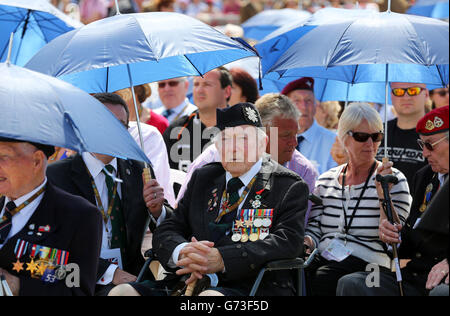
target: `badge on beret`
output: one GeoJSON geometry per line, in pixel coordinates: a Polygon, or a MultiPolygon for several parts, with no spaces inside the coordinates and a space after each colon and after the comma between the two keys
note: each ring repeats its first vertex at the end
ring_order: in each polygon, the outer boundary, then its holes
{"type": "Polygon", "coordinates": [[[243,107],[243,112],[245,119],[254,123],[258,123],[258,116],[257,112],[253,109],[249,107],[243,107]]]}
{"type": "Polygon", "coordinates": [[[434,126],[437,128],[439,128],[443,126],[444,122],[440,117],[436,116],[434,119],[434,126]]]}
{"type": "Polygon", "coordinates": [[[426,123],[425,127],[426,129],[431,131],[432,130],[434,129],[434,123],[430,120],[429,119],[426,123]]]}

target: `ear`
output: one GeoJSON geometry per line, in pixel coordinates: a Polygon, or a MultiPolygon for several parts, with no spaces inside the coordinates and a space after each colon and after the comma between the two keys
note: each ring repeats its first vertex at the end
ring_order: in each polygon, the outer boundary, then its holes
{"type": "Polygon", "coordinates": [[[230,85],[231,86],[227,86],[225,89],[225,94],[227,102],[227,104],[229,100],[230,100],[232,92],[232,86],[230,85]]]}
{"type": "Polygon", "coordinates": [[[43,170],[47,162],[47,157],[42,150],[38,150],[33,153],[33,166],[36,171],[38,171],[43,170]]]}

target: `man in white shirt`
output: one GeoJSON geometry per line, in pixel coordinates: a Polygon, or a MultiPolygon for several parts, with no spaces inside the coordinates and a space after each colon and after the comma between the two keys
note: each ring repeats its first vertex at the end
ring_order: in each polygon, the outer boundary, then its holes
{"type": "MultiPolygon", "coordinates": [[[[136,161],[124,160],[104,155],[89,153],[85,153],[56,163],[52,164],[48,171],[48,176],[56,185],[73,194],[82,196],[98,207],[104,218],[101,259],[98,272],[97,295],[106,295],[113,286],[126,282],[134,281],[144,262],[141,252],[142,239],[147,229],[153,230],[165,218],[169,216],[172,210],[169,204],[165,202],[164,191],[155,179],[154,171],[150,166],[152,178],[149,182],[144,184],[142,178],[142,164],[136,161]],[[116,263],[122,263],[122,268],[110,263],[111,259],[116,263]]],[[[129,117],[127,105],[119,95],[108,93],[93,95],[102,103],[127,127],[129,117]]]]}
{"type": "Polygon", "coordinates": [[[0,221],[0,274],[4,275],[13,295],[93,295],[94,291],[100,246],[101,226],[101,218],[96,208],[83,199],[68,194],[50,184],[46,177],[47,159],[54,151],[53,146],[44,145],[0,138],[0,197],[0,221]],[[80,276],[80,283],[78,287],[69,287],[63,279],[57,280],[54,272],[72,263],[77,265],[80,276]]]}

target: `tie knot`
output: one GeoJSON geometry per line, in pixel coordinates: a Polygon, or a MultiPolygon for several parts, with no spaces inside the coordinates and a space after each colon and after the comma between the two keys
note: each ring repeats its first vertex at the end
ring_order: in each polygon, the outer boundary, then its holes
{"type": "Polygon", "coordinates": [[[175,112],[171,109],[165,109],[167,110],[163,111],[162,115],[166,118],[167,118],[173,113],[175,112]]]}
{"type": "Polygon", "coordinates": [[[109,164],[105,166],[105,168],[109,173],[114,174],[115,170],[115,168],[111,165],[109,164]]]}
{"type": "Polygon", "coordinates": [[[13,210],[17,207],[15,203],[12,201],[11,201],[7,203],[5,207],[5,213],[8,215],[10,215],[13,210]]]}
{"type": "Polygon", "coordinates": [[[230,192],[235,192],[239,191],[240,188],[244,185],[241,180],[237,177],[230,179],[227,184],[227,191],[230,192]]]}

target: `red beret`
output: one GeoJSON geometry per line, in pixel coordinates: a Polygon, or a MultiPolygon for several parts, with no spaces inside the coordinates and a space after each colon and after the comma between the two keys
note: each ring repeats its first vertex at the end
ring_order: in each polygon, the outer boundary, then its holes
{"type": "Polygon", "coordinates": [[[307,90],[314,91],[314,79],[309,77],[305,77],[298,79],[291,82],[286,85],[281,92],[281,94],[286,95],[295,90],[307,90]]]}
{"type": "Polygon", "coordinates": [[[445,106],[443,107],[437,108],[431,111],[421,118],[417,124],[416,129],[416,133],[423,135],[431,135],[439,133],[449,131],[449,106],[445,106]]]}

